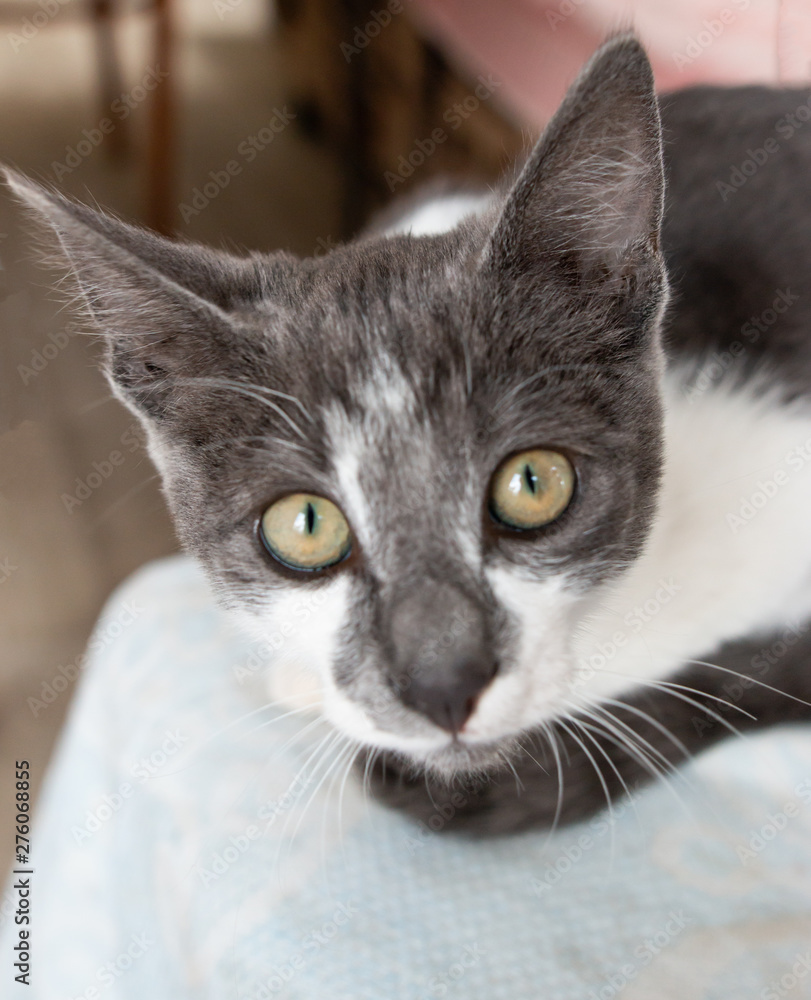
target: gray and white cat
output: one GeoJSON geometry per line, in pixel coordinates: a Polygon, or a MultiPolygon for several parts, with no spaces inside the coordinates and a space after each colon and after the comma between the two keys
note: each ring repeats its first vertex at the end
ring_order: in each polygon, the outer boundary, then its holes
{"type": "Polygon", "coordinates": [[[798,116],[788,138],[778,123],[811,103],[808,90],[696,88],[656,99],[649,62],[635,38],[621,35],[602,47],[576,81],[515,182],[496,194],[447,196],[413,208],[394,225],[308,261],[283,253],[236,256],[156,237],[8,173],[13,190],[53,228],[107,347],[107,372],[116,395],[142,419],[181,541],[202,562],[221,599],[255,634],[284,634],[283,656],[317,671],[329,720],[373,753],[377,791],[415,812],[428,812],[464,780],[454,819],[491,832],[582,816],[626,784],[669,769],[729,730],[811,717],[811,183],[811,126],[798,116]],[[297,627],[296,608],[316,593],[318,614],[297,627]]]}

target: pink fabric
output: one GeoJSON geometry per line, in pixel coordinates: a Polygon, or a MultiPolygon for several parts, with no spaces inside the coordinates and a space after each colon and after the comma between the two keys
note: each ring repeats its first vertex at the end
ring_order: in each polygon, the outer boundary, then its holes
{"type": "Polygon", "coordinates": [[[501,84],[497,92],[500,104],[519,124],[539,128],[547,121],[582,64],[606,36],[617,29],[634,26],[650,53],[659,90],[674,89],[696,83],[796,82],[809,80],[811,57],[811,0],[570,0],[413,0],[413,7],[424,31],[469,73],[491,73],[501,84]]]}

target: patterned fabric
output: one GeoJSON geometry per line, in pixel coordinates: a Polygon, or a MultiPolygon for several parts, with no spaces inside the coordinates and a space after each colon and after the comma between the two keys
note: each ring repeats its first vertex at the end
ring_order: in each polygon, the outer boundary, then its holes
{"type": "Polygon", "coordinates": [[[6,893],[0,942],[4,996],[32,1000],[168,1000],[284,997],[290,1000],[613,1000],[713,1000],[811,997],[811,734],[801,728],[730,743],[706,756],[668,786],[658,784],[579,827],[481,842],[441,834],[441,814],[424,827],[364,799],[358,776],[345,774],[343,747],[313,715],[263,707],[265,661],[216,611],[196,564],[182,556],[145,568],[113,596],[95,633],[91,655],[41,802],[33,839],[33,986],[9,986],[14,926],[6,893]]]}

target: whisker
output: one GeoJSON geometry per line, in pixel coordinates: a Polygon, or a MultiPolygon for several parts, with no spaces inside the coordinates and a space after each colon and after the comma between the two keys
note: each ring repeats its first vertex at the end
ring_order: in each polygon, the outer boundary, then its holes
{"type": "Polygon", "coordinates": [[[657,750],[607,709],[601,706],[594,706],[601,708],[604,717],[588,714],[599,727],[604,737],[639,763],[651,776],[655,781],[663,785],[675,799],[683,811],[694,821],[694,814],[677,790],[670,779],[675,777],[682,781],[692,790],[693,785],[686,775],[663,757],[666,765],[661,769],[643,748],[645,744],[653,751],[657,750]],[[615,727],[614,723],[628,730],[631,738],[615,727]],[[643,746],[638,745],[634,740],[638,740],[643,746]]]}
{"type": "Polygon", "coordinates": [[[215,378],[196,377],[176,379],[177,384],[204,383],[216,388],[227,388],[252,398],[261,403],[282,418],[302,440],[306,440],[307,436],[283,408],[271,400],[266,398],[254,389],[249,388],[238,382],[232,382],[215,378]]]}
{"type": "Polygon", "coordinates": [[[556,805],[552,823],[544,844],[546,846],[558,827],[562,812],[564,789],[564,775],[560,751],[557,741],[557,735],[552,727],[545,720],[541,730],[549,743],[555,763],[558,786],[558,791],[556,805]]]}
{"type": "Polygon", "coordinates": [[[596,735],[601,735],[608,738],[604,731],[582,720],[573,718],[572,721],[583,728],[584,734],[589,738],[604,757],[619,781],[624,792],[626,798],[633,808],[637,823],[641,827],[635,800],[622,774],[609,754],[596,737],[596,735]]]}
{"type": "MultiPolygon", "coordinates": [[[[282,721],[291,717],[308,713],[311,714],[317,710],[311,706],[300,706],[300,707],[288,710],[282,714],[264,722],[260,723],[246,732],[244,736],[249,736],[261,730],[266,729],[282,721]]],[[[248,713],[251,715],[256,713],[248,713]]],[[[321,721],[321,716],[318,721],[321,721]]]]}
{"type": "Polygon", "coordinates": [[[329,725],[328,721],[322,716],[318,716],[301,728],[294,731],[291,735],[274,753],[267,763],[270,764],[279,757],[287,749],[306,737],[310,731],[320,725],[329,725]]]}
{"type": "MultiPolygon", "coordinates": [[[[658,759],[663,769],[662,773],[669,775],[681,775],[679,768],[657,747],[626,722],[608,709],[608,705],[624,710],[629,707],[623,702],[619,702],[608,698],[603,698],[598,702],[592,705],[592,716],[595,711],[601,713],[597,718],[608,716],[614,725],[618,726],[627,733],[629,738],[636,741],[635,745],[644,752],[647,758],[654,762],[658,759]]],[[[665,728],[665,734],[672,739],[672,735],[665,728]]],[[[691,756],[688,751],[687,758],[691,756]]],[[[640,713],[642,717],[646,713],[640,713]]]]}
{"type": "Polygon", "coordinates": [[[566,723],[572,721],[568,714],[564,717],[557,717],[556,722],[575,742],[584,752],[592,766],[597,776],[605,796],[610,816],[613,824],[613,804],[608,786],[602,771],[599,767],[594,756],[577,733],[568,727],[566,723]]]}
{"type": "Polygon", "coordinates": [[[504,753],[499,753],[498,756],[507,766],[512,772],[514,776],[516,784],[516,792],[519,796],[524,789],[524,785],[508,754],[504,753]]]}
{"type": "MultiPolygon", "coordinates": [[[[742,739],[747,739],[746,735],[712,709],[690,697],[682,692],[672,689],[667,692],[672,696],[694,707],[720,723],[734,735],[742,739]]],[[[623,707],[627,707],[625,703],[621,703],[623,707]]]]}
{"type": "MultiPolygon", "coordinates": [[[[318,756],[317,762],[313,765],[308,784],[312,782],[325,760],[328,760],[331,753],[345,738],[341,733],[331,730],[318,744],[310,755],[298,774],[306,773],[312,761],[318,756]]],[[[285,837],[293,812],[292,808],[288,813],[279,837],[275,867],[277,878],[281,881],[284,862],[283,852],[285,843],[285,837]]],[[[326,773],[319,778],[317,784],[303,808],[298,821],[288,843],[288,855],[292,850],[295,836],[310,805],[317,795],[325,777],[329,772],[329,767],[326,773]]],[[[297,775],[293,783],[298,779],[297,775]]]]}
{"type": "Polygon", "coordinates": [[[362,787],[366,809],[368,815],[368,805],[371,794],[371,773],[374,767],[376,761],[381,752],[380,748],[375,747],[369,752],[367,748],[367,753],[363,775],[362,787]]]}
{"type": "Polygon", "coordinates": [[[636,684],[664,691],[668,689],[675,689],[705,697],[727,707],[734,709],[756,722],[758,718],[734,703],[716,695],[685,685],[665,680],[644,679],[601,668],[601,671],[614,676],[626,678],[636,684]]]}
{"type": "MultiPolygon", "coordinates": [[[[653,716],[634,705],[610,698],[605,697],[598,700],[609,705],[626,710],[650,725],[658,731],[675,746],[683,755],[686,760],[691,759],[692,755],[686,745],[658,720],[653,716]]],[[[594,704],[585,701],[583,705],[594,704]]],[[[667,757],[662,755],[663,759],[669,762],[667,757]]]]}
{"type": "MultiPolygon", "coordinates": [[[[322,775],[308,800],[301,811],[297,822],[289,838],[289,853],[292,853],[296,836],[310,808],[317,799],[322,789],[330,776],[340,764],[347,749],[351,744],[350,738],[342,733],[336,733],[337,738],[322,755],[322,761],[332,756],[331,761],[322,775]]],[[[329,800],[329,794],[325,799],[324,807],[326,810],[329,800]]]]}
{"type": "Polygon", "coordinates": [[[758,679],[730,668],[700,660],[691,659],[684,662],[715,669],[752,682],[805,706],[811,707],[811,703],[789,693],[781,690],[758,679]]]}
{"type": "Polygon", "coordinates": [[[241,381],[220,376],[215,378],[194,376],[193,380],[215,383],[224,387],[239,389],[244,388],[263,394],[286,400],[295,404],[307,420],[312,422],[312,415],[300,400],[291,394],[256,383],[241,381]]]}
{"type": "MultiPolygon", "coordinates": [[[[345,757],[345,769],[339,787],[337,813],[337,827],[340,839],[342,859],[344,864],[344,868],[348,868],[345,847],[342,812],[344,796],[348,780],[358,756],[362,749],[363,745],[352,740],[349,744],[348,752],[345,757]]],[[[324,821],[322,818],[322,862],[326,870],[325,846],[323,842],[324,828],[324,821]]],[[[326,816],[326,806],[323,814],[326,816]]]]}

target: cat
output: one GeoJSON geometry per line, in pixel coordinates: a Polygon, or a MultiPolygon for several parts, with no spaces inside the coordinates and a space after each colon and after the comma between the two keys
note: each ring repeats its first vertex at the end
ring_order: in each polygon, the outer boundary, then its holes
{"type": "Polygon", "coordinates": [[[382,799],[423,817],[453,801],[451,827],[489,833],[581,819],[627,787],[662,773],[734,730],[809,718],[811,694],[811,402],[811,131],[797,109],[811,107],[808,90],[700,87],[656,98],[649,59],[633,34],[611,38],[589,61],[518,174],[498,191],[437,196],[317,259],[301,260],[282,252],[241,257],[159,237],[71,201],[9,170],[7,183],[55,234],[106,347],[105,367],[114,393],[142,420],[180,540],[203,566],[223,605],[256,634],[285,636],[279,660],[304,664],[320,678],[325,716],[366,750],[365,767],[382,799]],[[296,628],[296,608],[304,595],[317,595],[317,614],[296,628]],[[792,113],[797,127],[789,139],[777,127],[792,113]]]}

